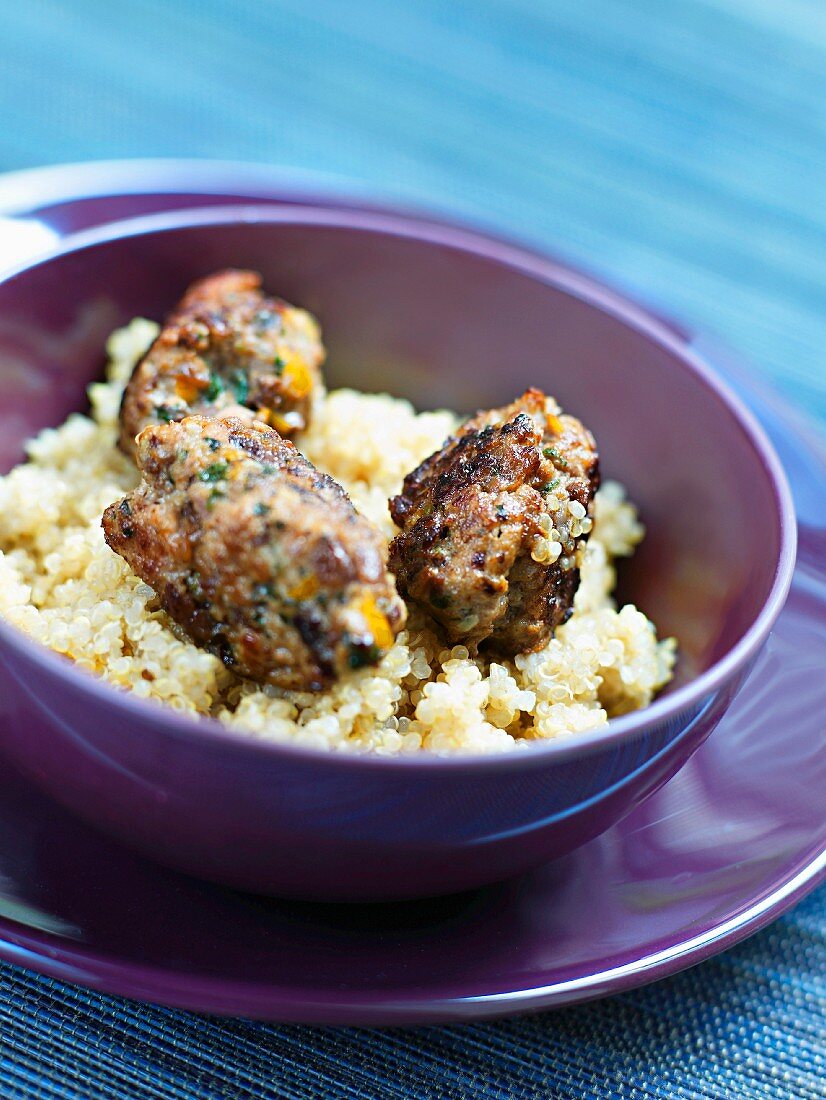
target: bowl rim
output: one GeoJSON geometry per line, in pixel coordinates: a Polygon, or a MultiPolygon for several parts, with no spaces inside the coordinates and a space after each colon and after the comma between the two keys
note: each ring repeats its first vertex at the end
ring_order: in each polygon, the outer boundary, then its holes
{"type": "Polygon", "coordinates": [[[797,523],[789,484],[777,454],[754,414],[694,348],[680,329],[609,286],[531,247],[441,216],[400,211],[390,206],[357,207],[344,195],[339,205],[328,197],[307,204],[240,201],[234,204],[180,209],[127,218],[68,235],[54,247],[0,272],[0,287],[62,257],[115,241],[192,228],[256,224],[314,225],[388,235],[463,251],[550,285],[600,311],[665,349],[719,401],[735,419],[769,478],[779,534],[779,548],[770,590],[753,622],[734,645],[699,676],[639,710],[608,721],[604,726],[563,739],[533,741],[514,751],[498,753],[439,753],[424,749],[407,755],[318,748],[248,736],[209,717],[181,714],[159,702],[140,698],[79,667],[0,617],[0,644],[21,652],[34,666],[71,683],[79,690],[139,721],[151,722],[156,731],[180,740],[205,742],[261,757],[286,757],[316,765],[393,769],[512,770],[568,760],[639,735],[695,707],[699,708],[749,664],[764,643],[788,596],[796,559],[797,523]]]}
{"type": "MultiPolygon", "coordinates": [[[[239,204],[271,204],[273,200],[262,196],[262,190],[294,205],[299,198],[309,205],[332,202],[341,207],[403,211],[436,219],[436,214],[414,204],[401,189],[386,184],[378,192],[375,185],[332,170],[230,158],[149,156],[61,162],[0,172],[0,216],[10,218],[38,218],[40,209],[123,196],[194,194],[200,197],[235,195],[236,202],[220,204],[226,208],[239,204]]],[[[108,226],[121,221],[132,220],[132,215],[103,223],[108,226]]],[[[68,240],[69,233],[61,233],[61,240],[68,240]]],[[[200,204],[192,209],[203,209],[207,204],[200,204]]]]}

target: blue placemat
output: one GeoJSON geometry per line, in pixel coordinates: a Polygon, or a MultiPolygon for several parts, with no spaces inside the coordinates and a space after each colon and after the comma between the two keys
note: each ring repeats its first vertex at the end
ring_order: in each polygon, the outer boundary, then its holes
{"type": "Polygon", "coordinates": [[[824,1097],[823,977],[826,965],[822,920],[826,895],[821,890],[767,930],[711,962],[641,990],[598,1004],[499,1023],[450,1027],[378,1031],[289,1027],[208,1018],[135,1004],[79,990],[8,967],[0,967],[0,1042],[3,1097],[180,1097],[219,1100],[247,1098],[421,1100],[616,1098],[719,1098],[723,1100],[820,1100],[824,1097]]]}
{"type": "MultiPolygon", "coordinates": [[[[826,7],[818,0],[450,0],[277,0],[129,0],[123,3],[89,0],[0,0],[0,169],[115,156],[202,156],[250,159],[335,173],[387,194],[458,211],[551,247],[695,324],[721,333],[792,397],[826,422],[826,7]]],[[[498,1024],[392,1032],[330,1031],[211,1020],[88,994],[10,967],[0,967],[0,1094],[4,1097],[656,1097],[825,1098],[826,892],[822,890],[754,939],[684,975],[598,1005],[498,1024]]]]}

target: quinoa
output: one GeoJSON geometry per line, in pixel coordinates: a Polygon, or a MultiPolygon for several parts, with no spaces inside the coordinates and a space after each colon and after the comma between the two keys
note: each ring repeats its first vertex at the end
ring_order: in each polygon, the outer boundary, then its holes
{"type": "MultiPolygon", "coordinates": [[[[161,609],[154,594],[105,543],[99,520],[105,507],[136,486],[138,473],[116,446],[120,398],[133,366],[157,334],[158,326],[140,318],[109,337],[107,381],[90,386],[90,416],[73,415],[59,428],[45,430],[27,445],[28,461],[0,479],[0,615],[35,639],[121,688],[192,715],[210,715],[244,736],[334,750],[365,750],[386,754],[418,751],[492,753],[518,748],[533,740],[571,737],[605,724],[609,718],[647,705],[672,674],[676,650],[674,639],[658,640],[654,624],[632,605],[615,607],[615,558],[632,554],[645,533],[634,508],[617,482],[606,482],[595,498],[593,529],[584,552],[573,614],[542,650],[499,662],[471,656],[464,646],[447,647],[413,606],[406,628],[377,667],[352,671],[321,695],[286,692],[239,679],[214,656],[194,646],[161,609]]],[[[389,543],[395,532],[387,499],[399,492],[404,475],[437,449],[459,421],[448,411],[417,413],[407,401],[345,389],[318,395],[310,429],[294,440],[309,459],[344,485],[357,508],[376,523],[389,543]]]]}

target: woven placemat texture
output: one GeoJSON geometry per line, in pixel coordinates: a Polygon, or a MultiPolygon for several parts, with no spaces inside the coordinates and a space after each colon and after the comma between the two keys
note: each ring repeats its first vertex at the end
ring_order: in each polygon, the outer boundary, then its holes
{"type": "MultiPolygon", "coordinates": [[[[203,156],[253,160],[331,173],[383,194],[458,212],[553,249],[736,346],[787,395],[826,423],[826,7],[818,0],[375,0],[132,0],[120,4],[95,0],[0,0],[0,170],[113,156],[203,156]]],[[[210,1019],[92,994],[7,966],[0,967],[0,1097],[85,1097],[648,1097],[825,1098],[826,891],[819,890],[773,926],[716,959],[654,986],[594,1005],[503,1023],[381,1032],[312,1029],[210,1019]]]]}

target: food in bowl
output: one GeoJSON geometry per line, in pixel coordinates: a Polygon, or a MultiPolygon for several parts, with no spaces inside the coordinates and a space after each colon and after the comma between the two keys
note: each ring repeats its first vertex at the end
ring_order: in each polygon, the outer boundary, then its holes
{"type": "MultiPolygon", "coordinates": [[[[348,390],[325,392],[317,370],[324,353],[319,339],[300,353],[311,384],[296,418],[284,425],[276,418],[297,412],[290,396],[258,381],[277,360],[282,321],[266,328],[250,353],[243,349],[256,313],[248,302],[239,318],[225,307],[228,284],[213,276],[198,285],[212,296],[206,319],[180,306],[164,329],[140,319],[110,337],[107,381],[90,387],[91,417],[74,415],[60,428],[45,431],[29,445],[29,461],[0,481],[0,613],[40,641],[121,687],[189,713],[210,715],[249,736],[334,749],[365,749],[383,753],[430,751],[498,752],[543,739],[571,736],[645,705],[672,676],[675,641],[658,641],[654,625],[634,606],[614,607],[615,558],[632,553],[644,531],[620,487],[610,481],[597,491],[596,449],[586,430],[537,391],[463,424],[453,412],[417,413],[406,401],[348,390]],[[139,555],[117,556],[107,544],[99,522],[104,509],[119,552],[131,541],[126,532],[179,521],[174,505],[196,510],[195,528],[207,523],[211,491],[226,492],[223,467],[217,484],[188,467],[189,456],[166,456],[166,495],[136,517],[121,507],[142,500],[134,457],[149,471],[155,452],[192,431],[197,453],[257,434],[272,454],[282,455],[287,428],[294,434],[291,468],[326,486],[327,500],[313,489],[311,510],[334,531],[346,512],[361,545],[388,552],[407,602],[407,624],[382,562],[367,585],[379,611],[359,603],[353,630],[323,618],[315,651],[295,623],[279,663],[270,658],[279,645],[260,645],[269,615],[281,626],[285,602],[317,604],[319,592],[292,592],[302,580],[274,591],[272,608],[255,601],[250,583],[263,554],[248,542],[231,554],[237,514],[252,522],[236,492],[212,498],[214,532],[227,560],[205,559],[191,584],[211,583],[218,595],[205,617],[175,582],[171,601],[163,596],[169,543],[156,547],[151,586],[135,573],[139,555]],[[480,546],[464,530],[458,554],[438,560],[426,537],[428,507],[441,522],[477,514],[480,546]],[[465,514],[455,479],[465,451],[474,458],[465,471],[471,511],[465,514]],[[496,481],[492,514],[485,513],[483,474],[496,481]],[[243,580],[240,601],[221,587],[229,575],[243,580]],[[239,662],[234,638],[253,635],[248,657],[239,662]],[[489,548],[498,530],[509,548],[500,562],[489,548]],[[238,369],[247,382],[230,394],[225,379],[238,369]],[[197,483],[195,496],[177,478],[189,470],[197,483]],[[324,477],[342,485],[354,506],[351,510],[324,477]],[[349,661],[346,634],[362,640],[349,661]],[[519,613],[509,616],[511,580],[519,613]],[[136,449],[130,444],[132,427],[142,429],[136,449]],[[512,480],[503,474],[508,461],[515,463],[512,480]],[[165,346],[176,369],[165,370],[165,346]],[[232,638],[222,628],[234,614],[232,638]]],[[[292,527],[277,541],[285,558],[306,562],[307,547],[292,527]]],[[[270,503],[260,485],[264,465],[253,460],[251,505],[270,503]]],[[[232,443],[243,478],[251,460],[243,446],[232,443]]],[[[259,281],[228,293],[262,295],[259,281]]],[[[343,586],[367,582],[356,569],[343,586]]]]}
{"type": "Polygon", "coordinates": [[[593,524],[588,512],[599,483],[599,463],[594,439],[579,421],[562,414],[555,401],[534,388],[506,408],[486,411],[467,421],[434,453],[405,478],[402,491],[390,501],[391,517],[401,530],[390,546],[390,565],[402,594],[420,606],[443,627],[448,639],[508,658],[541,648],[570,614],[579,580],[579,556],[593,524]]]}
{"type": "Polygon", "coordinates": [[[255,272],[226,270],[193,283],[136,366],[125,389],[121,411],[120,447],[128,454],[134,454],[136,436],[150,424],[182,420],[187,415],[236,415],[249,422],[254,418],[275,425],[284,437],[307,427],[313,395],[320,385],[320,366],[325,355],[318,327],[311,314],[263,293],[260,276],[255,272]]]}
{"type": "Polygon", "coordinates": [[[406,609],[385,566],[386,547],[377,528],[357,512],[345,491],[330,477],[317,471],[293,444],[258,422],[247,425],[239,418],[190,416],[181,421],[146,427],[137,438],[137,463],[144,480],[137,490],[105,509],[103,523],[105,540],[158,595],[164,609],[195,643],[213,652],[238,675],[288,690],[319,691],[348,670],[379,663],[405,623],[406,609]]]}

